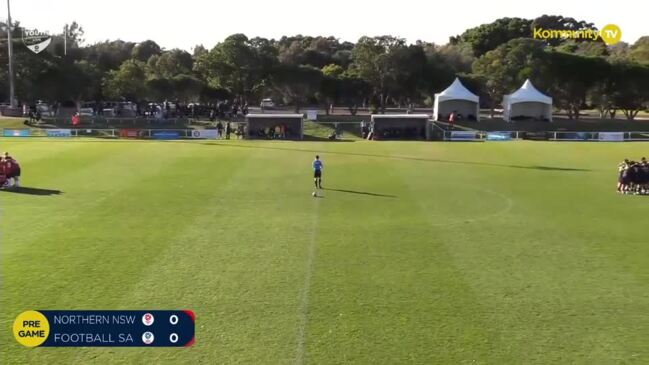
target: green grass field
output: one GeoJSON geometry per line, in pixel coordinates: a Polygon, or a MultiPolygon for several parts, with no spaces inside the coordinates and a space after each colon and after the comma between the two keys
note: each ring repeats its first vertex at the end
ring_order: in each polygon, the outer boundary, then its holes
{"type": "Polygon", "coordinates": [[[32,194],[0,192],[1,226],[0,364],[110,364],[153,363],[182,364],[401,364],[649,364],[649,197],[615,194],[616,165],[623,157],[636,158],[649,154],[649,144],[520,142],[502,143],[352,142],[180,142],[19,139],[0,139],[0,149],[10,151],[23,166],[23,183],[32,194]],[[187,349],[22,348],[11,336],[13,318],[26,309],[193,309],[197,317],[196,345],[187,349]],[[325,161],[324,198],[312,199],[311,161],[317,152],[325,161]]]}

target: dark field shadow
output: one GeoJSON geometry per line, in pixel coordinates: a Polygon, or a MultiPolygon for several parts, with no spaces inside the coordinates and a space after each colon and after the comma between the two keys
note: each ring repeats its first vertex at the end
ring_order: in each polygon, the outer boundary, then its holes
{"type": "MultiPolygon", "coordinates": [[[[535,165],[531,166],[513,165],[468,161],[460,161],[437,159],[432,159],[404,156],[399,156],[372,154],[345,152],[341,152],[329,151],[325,153],[331,155],[340,155],[383,158],[401,160],[407,160],[440,163],[469,165],[480,166],[487,166],[511,168],[535,170],[548,171],[575,172],[588,172],[593,170],[577,168],[570,168],[547,166],[541,166],[535,165]]],[[[323,153],[323,151],[284,147],[279,147],[232,144],[227,144],[215,142],[207,142],[201,144],[211,146],[231,147],[242,148],[275,150],[310,153],[316,154],[323,153]]]]}
{"type": "Polygon", "coordinates": [[[59,190],[42,189],[38,188],[24,187],[20,187],[16,188],[10,188],[1,190],[2,192],[9,193],[21,194],[39,196],[46,196],[59,195],[64,193],[59,190]]]}
{"type": "Polygon", "coordinates": [[[515,168],[519,168],[530,169],[546,171],[565,171],[582,172],[591,171],[587,169],[571,168],[554,167],[544,166],[519,166],[513,165],[509,167],[515,168]]]}
{"type": "Polygon", "coordinates": [[[358,191],[339,189],[329,189],[325,188],[322,190],[328,191],[332,191],[345,193],[361,195],[372,196],[376,197],[393,198],[397,198],[397,196],[393,195],[380,194],[376,193],[358,191]]]}
{"type": "Polygon", "coordinates": [[[328,138],[315,136],[305,135],[303,141],[309,141],[314,142],[312,141],[332,142],[355,142],[354,140],[342,139],[336,139],[332,140],[328,138]]]}

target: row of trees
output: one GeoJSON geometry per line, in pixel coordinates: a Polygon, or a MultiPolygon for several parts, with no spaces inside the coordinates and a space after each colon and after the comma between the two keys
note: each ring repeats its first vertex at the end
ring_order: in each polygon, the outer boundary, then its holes
{"type": "MultiPolygon", "coordinates": [[[[83,29],[75,22],[69,29],[67,55],[63,49],[62,35],[57,36],[47,52],[35,55],[24,47],[15,46],[17,94],[23,103],[37,100],[64,101],[127,99],[136,101],[149,100],[169,100],[211,102],[235,98],[239,103],[258,102],[262,97],[272,97],[298,109],[306,104],[345,105],[354,113],[363,104],[379,111],[391,105],[432,105],[434,93],[443,90],[457,75],[492,108],[496,108],[504,95],[518,88],[526,78],[531,78],[538,88],[554,97],[556,106],[567,111],[569,116],[577,118],[583,107],[597,107],[603,116],[612,116],[619,108],[630,120],[641,110],[649,107],[649,37],[642,37],[633,45],[622,43],[607,47],[602,41],[539,40],[531,39],[534,27],[549,29],[594,29],[590,23],[560,16],[543,16],[536,19],[505,18],[467,30],[442,46],[420,41],[409,45],[401,38],[391,36],[363,37],[355,43],[343,42],[333,37],[295,36],[272,40],[235,33],[209,50],[199,45],[190,53],[179,49],[165,50],[151,40],[136,44],[119,40],[83,46],[83,29]]],[[[0,74],[0,100],[7,100],[7,72],[0,74]]],[[[6,47],[0,47],[0,59],[7,60],[6,47]]]]}

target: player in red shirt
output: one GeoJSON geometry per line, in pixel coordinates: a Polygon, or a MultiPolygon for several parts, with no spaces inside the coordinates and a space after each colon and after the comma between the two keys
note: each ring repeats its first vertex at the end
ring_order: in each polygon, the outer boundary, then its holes
{"type": "Polygon", "coordinates": [[[3,157],[1,160],[0,158],[0,187],[6,187],[8,182],[7,173],[6,174],[7,166],[5,162],[3,157]]]}
{"type": "Polygon", "coordinates": [[[20,187],[20,181],[21,171],[20,166],[17,161],[10,156],[8,152],[5,153],[3,160],[4,161],[6,178],[8,186],[11,186],[11,182],[10,179],[13,179],[13,187],[20,187]]]}

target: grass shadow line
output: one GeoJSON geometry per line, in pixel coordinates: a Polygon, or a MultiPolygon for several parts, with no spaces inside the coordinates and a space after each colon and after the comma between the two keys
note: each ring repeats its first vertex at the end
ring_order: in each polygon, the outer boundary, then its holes
{"type": "MultiPolygon", "coordinates": [[[[534,166],[512,165],[481,162],[433,159],[405,156],[384,155],[360,153],[345,152],[327,151],[326,153],[330,155],[340,155],[365,157],[384,158],[400,160],[407,160],[429,162],[437,163],[458,164],[481,166],[501,167],[523,169],[547,171],[580,172],[588,172],[593,171],[588,169],[546,166],[532,165],[534,166]]],[[[215,142],[204,142],[203,145],[213,146],[232,147],[256,149],[278,150],[283,151],[301,152],[318,154],[324,151],[320,151],[294,148],[262,146],[235,144],[215,142]]]]}
{"type": "Polygon", "coordinates": [[[340,189],[335,189],[325,188],[321,190],[328,191],[330,191],[346,193],[350,194],[363,195],[376,197],[393,198],[399,198],[395,195],[383,194],[369,192],[359,191],[340,189]]]}
{"type": "Polygon", "coordinates": [[[12,187],[10,188],[3,189],[0,191],[7,193],[22,194],[26,195],[41,196],[46,196],[59,195],[64,193],[59,190],[43,189],[39,188],[25,187],[12,187]]]}

